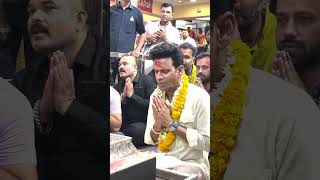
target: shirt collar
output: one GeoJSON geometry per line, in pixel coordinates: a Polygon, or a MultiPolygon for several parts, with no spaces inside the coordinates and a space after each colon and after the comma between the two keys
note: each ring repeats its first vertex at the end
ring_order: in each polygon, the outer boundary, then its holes
{"type": "MultiPolygon", "coordinates": [[[[94,57],[96,49],[96,45],[95,40],[93,37],[88,34],[86,39],[78,54],[75,59],[74,63],[83,65],[87,67],[90,67],[94,57]]],[[[36,70],[39,74],[40,72],[40,76],[47,77],[49,73],[49,58],[45,56],[41,55],[38,55],[37,60],[37,62],[33,65],[31,67],[32,71],[36,70]]]]}
{"type": "MultiPolygon", "coordinates": [[[[118,1],[118,3],[116,5],[117,7],[123,9],[120,4],[120,1],[118,1]]],[[[128,8],[133,9],[133,6],[131,2],[130,3],[130,4],[126,9],[128,8]]]]}
{"type": "Polygon", "coordinates": [[[80,64],[86,66],[86,67],[90,67],[94,57],[96,50],[96,43],[94,38],[88,34],[86,39],[78,54],[75,59],[74,63],[76,64],[80,64]]]}
{"type": "MultiPolygon", "coordinates": [[[[170,20],[166,27],[171,27],[172,25],[171,21],[170,20]]],[[[160,21],[162,20],[159,20],[158,25],[160,28],[160,21]]]]}
{"type": "Polygon", "coordinates": [[[141,76],[140,72],[137,72],[137,73],[133,81],[133,83],[136,83],[134,84],[139,83],[140,77],[141,76]]]}

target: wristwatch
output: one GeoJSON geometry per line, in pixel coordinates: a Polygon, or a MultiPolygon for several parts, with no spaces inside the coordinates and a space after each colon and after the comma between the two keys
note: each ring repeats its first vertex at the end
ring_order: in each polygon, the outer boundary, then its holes
{"type": "Polygon", "coordinates": [[[171,125],[169,129],[169,131],[176,131],[176,130],[180,124],[178,122],[174,121],[171,123],[171,125]]]}

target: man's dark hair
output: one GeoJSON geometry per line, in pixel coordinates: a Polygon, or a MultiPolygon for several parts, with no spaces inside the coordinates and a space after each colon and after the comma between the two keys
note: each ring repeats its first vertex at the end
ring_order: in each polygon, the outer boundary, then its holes
{"type": "Polygon", "coordinates": [[[213,15],[213,19],[215,19],[219,16],[228,11],[229,11],[233,12],[234,8],[234,0],[213,0],[212,5],[212,9],[211,11],[213,15]]]}
{"type": "Polygon", "coordinates": [[[195,56],[197,52],[197,50],[194,46],[187,42],[183,43],[178,47],[181,49],[191,49],[192,51],[192,57],[196,57],[195,56]]]}
{"type": "Polygon", "coordinates": [[[195,59],[195,66],[197,62],[200,58],[201,59],[207,57],[209,57],[210,60],[210,54],[206,52],[201,52],[203,53],[198,54],[195,59]]]}
{"type": "Polygon", "coordinates": [[[173,13],[174,9],[174,8],[172,4],[168,2],[164,2],[166,3],[162,3],[160,9],[164,8],[162,7],[168,8],[166,7],[171,7],[173,13]]]}
{"type": "Polygon", "coordinates": [[[172,43],[162,43],[152,48],[152,50],[150,52],[150,56],[152,60],[163,58],[171,58],[173,62],[173,66],[176,68],[177,68],[182,65],[183,65],[183,61],[182,56],[179,50],[178,46],[172,43]]]}

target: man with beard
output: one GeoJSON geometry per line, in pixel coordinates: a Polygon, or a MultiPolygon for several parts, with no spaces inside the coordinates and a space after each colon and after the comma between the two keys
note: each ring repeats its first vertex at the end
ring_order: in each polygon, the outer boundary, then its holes
{"type": "Polygon", "coordinates": [[[28,6],[29,17],[28,22],[28,29],[33,49],[43,55],[43,59],[36,59],[37,64],[19,73],[14,82],[18,89],[27,97],[34,109],[34,115],[36,127],[36,144],[39,180],[64,179],[107,179],[107,142],[106,135],[107,131],[106,112],[107,87],[106,82],[106,60],[104,48],[100,44],[99,39],[92,36],[88,22],[92,14],[87,11],[88,4],[94,1],[80,0],[30,0],[28,6]]]}
{"type": "Polygon", "coordinates": [[[278,53],[277,59],[274,64],[274,74],[287,81],[307,91],[314,99],[319,106],[320,104],[320,35],[318,35],[320,28],[320,12],[319,14],[320,6],[320,2],[310,0],[304,1],[288,0],[277,1],[276,16],[277,14],[277,40],[278,48],[283,51],[278,53]]]}
{"type": "Polygon", "coordinates": [[[184,69],[187,76],[188,74],[189,82],[190,83],[195,84],[196,82],[197,76],[197,69],[195,65],[194,64],[194,58],[196,53],[196,49],[194,46],[187,42],[185,42],[179,46],[180,52],[182,53],[183,57],[184,69]]]}
{"type": "Polygon", "coordinates": [[[204,89],[209,93],[210,91],[210,54],[206,53],[200,53],[195,59],[195,63],[197,70],[197,78],[196,85],[204,89]]]}
{"type": "MultiPolygon", "coordinates": [[[[212,44],[214,87],[212,95],[212,109],[213,117],[210,130],[211,130],[210,153],[211,179],[220,180],[240,180],[263,179],[286,180],[299,180],[303,179],[314,180],[320,179],[319,167],[320,163],[320,143],[318,139],[320,135],[319,129],[320,123],[320,111],[307,93],[297,88],[268,73],[250,67],[251,56],[249,47],[240,40],[240,35],[235,18],[233,14],[232,0],[215,0],[213,4],[213,23],[211,40],[212,44]]],[[[285,7],[294,5],[291,0],[285,7]]]]}
{"type": "Polygon", "coordinates": [[[119,73],[120,79],[119,83],[115,85],[115,89],[121,94],[122,124],[120,131],[126,135],[132,137],[132,141],[135,146],[139,147],[144,145],[144,130],[145,132],[147,118],[149,101],[150,96],[156,87],[156,83],[152,77],[148,75],[141,74],[138,70],[136,62],[136,58],[132,56],[123,56],[119,62],[119,73]]]}
{"type": "Polygon", "coordinates": [[[276,48],[275,32],[276,20],[273,14],[269,11],[267,0],[235,0],[235,15],[238,21],[241,38],[251,49],[252,59],[251,65],[256,68],[266,71],[271,72],[272,68],[272,63],[276,54],[277,49],[276,48]]]}

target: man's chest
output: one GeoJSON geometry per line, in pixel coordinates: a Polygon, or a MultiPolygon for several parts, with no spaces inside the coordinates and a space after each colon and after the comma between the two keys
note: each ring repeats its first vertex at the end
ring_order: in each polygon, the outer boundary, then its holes
{"type": "Polygon", "coordinates": [[[126,11],[119,10],[115,10],[110,13],[110,27],[113,29],[117,28],[118,29],[127,26],[134,26],[134,28],[136,24],[139,20],[136,12],[135,14],[133,10],[124,10],[126,11]]]}

